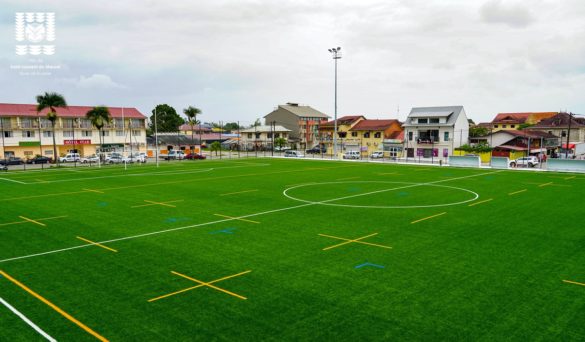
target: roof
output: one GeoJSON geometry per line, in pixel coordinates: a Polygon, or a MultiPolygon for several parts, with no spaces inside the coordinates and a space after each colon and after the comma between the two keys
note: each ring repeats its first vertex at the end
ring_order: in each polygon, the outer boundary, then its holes
{"type": "Polygon", "coordinates": [[[387,138],[390,139],[400,140],[404,140],[404,130],[400,130],[402,131],[395,131],[390,134],[387,138]]]}
{"type": "MultiPolygon", "coordinates": [[[[435,126],[442,125],[450,126],[454,125],[457,119],[462,112],[464,112],[463,106],[440,106],[436,107],[413,107],[407,118],[430,117],[448,117],[447,122],[443,124],[431,124],[435,126]]],[[[410,124],[407,119],[403,126],[419,126],[419,124],[410,124]]]]}
{"type": "MultiPolygon", "coordinates": [[[[39,115],[36,110],[37,106],[36,104],[14,104],[0,103],[0,116],[33,116],[35,117],[39,115]]],[[[139,112],[136,108],[130,107],[106,107],[109,109],[110,113],[113,118],[120,118],[124,117],[127,118],[146,119],[146,116],[139,112]]],[[[94,108],[94,106],[69,106],[65,108],[57,108],[56,110],[58,117],[85,117],[87,112],[94,108]]],[[[40,112],[40,115],[46,115],[50,110],[46,109],[40,112]]]]}
{"type": "Polygon", "coordinates": [[[207,131],[211,131],[211,128],[206,126],[207,125],[199,125],[199,124],[191,126],[190,124],[184,124],[179,127],[179,130],[184,131],[190,131],[193,129],[194,131],[198,131],[200,130],[204,132],[207,131]]]}
{"type": "Polygon", "coordinates": [[[384,130],[388,128],[395,123],[399,123],[399,121],[395,119],[369,120],[366,119],[359,122],[350,129],[350,131],[384,130]]]}
{"type": "Polygon", "coordinates": [[[304,106],[297,103],[290,103],[290,102],[284,105],[280,105],[277,107],[288,111],[293,114],[299,117],[310,117],[323,118],[327,119],[329,116],[309,106],[304,106]]]}
{"type": "Polygon", "coordinates": [[[494,148],[508,150],[523,151],[528,150],[526,149],[528,148],[524,147],[509,145],[501,145],[494,148]]]}
{"type": "MultiPolygon", "coordinates": [[[[531,128],[564,128],[568,127],[569,121],[569,117],[570,117],[568,113],[558,113],[554,116],[541,121],[531,128]]],[[[577,128],[585,126],[585,119],[573,117],[571,121],[571,127],[577,128]]]]}
{"type": "Polygon", "coordinates": [[[263,125],[261,126],[253,127],[241,130],[240,132],[243,133],[251,133],[274,132],[288,132],[292,131],[280,125],[276,125],[272,127],[268,125],[263,125]]]}
{"type": "MultiPolygon", "coordinates": [[[[361,118],[361,119],[365,120],[365,117],[360,115],[354,115],[352,116],[344,116],[337,119],[337,124],[340,125],[350,125],[361,118]]],[[[336,120],[332,120],[327,122],[320,125],[320,128],[324,128],[329,127],[333,128],[336,120]]]]}
{"type": "Polygon", "coordinates": [[[517,137],[527,137],[539,139],[542,138],[558,138],[556,135],[541,131],[531,130],[504,130],[491,133],[495,135],[500,134],[508,134],[517,137]]]}
{"type": "Polygon", "coordinates": [[[558,112],[525,112],[523,113],[498,113],[492,121],[493,124],[506,123],[516,123],[520,124],[524,123],[533,124],[540,122],[541,120],[555,116],[558,112]]]}

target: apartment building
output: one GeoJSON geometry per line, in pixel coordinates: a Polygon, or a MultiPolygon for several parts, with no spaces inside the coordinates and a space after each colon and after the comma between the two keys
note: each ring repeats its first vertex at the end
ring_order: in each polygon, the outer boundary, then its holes
{"type": "Polygon", "coordinates": [[[280,105],[264,117],[266,125],[276,124],[290,130],[289,139],[292,143],[298,143],[300,149],[311,148],[319,143],[319,127],[328,120],[329,116],[309,106],[289,102],[284,105],[280,105]]]}
{"type": "MultiPolygon", "coordinates": [[[[51,123],[46,117],[47,109],[37,113],[35,104],[12,104],[0,103],[0,129],[2,156],[7,157],[14,156],[22,158],[31,158],[38,154],[53,158],[53,131],[51,123]]],[[[58,117],[55,127],[55,137],[58,155],[63,155],[74,150],[83,155],[92,155],[100,148],[100,141],[99,132],[86,117],[86,113],[94,107],[88,106],[71,106],[56,109],[58,117]]],[[[104,126],[102,134],[104,151],[118,151],[132,148],[138,151],[146,152],[146,117],[135,108],[108,107],[112,117],[112,122],[104,126]]]]}

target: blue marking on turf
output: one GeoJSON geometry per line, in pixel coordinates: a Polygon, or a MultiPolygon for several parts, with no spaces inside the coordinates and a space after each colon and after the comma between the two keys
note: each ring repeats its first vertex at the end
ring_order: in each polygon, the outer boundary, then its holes
{"type": "Polygon", "coordinates": [[[237,229],[237,228],[230,227],[222,230],[221,230],[209,232],[209,234],[218,234],[223,233],[227,234],[231,234],[235,233],[233,231],[237,229]]]}
{"type": "Polygon", "coordinates": [[[408,196],[410,194],[407,192],[400,192],[396,195],[400,197],[408,196]]]}
{"type": "Polygon", "coordinates": [[[101,207],[104,207],[108,205],[108,203],[106,202],[98,202],[97,205],[101,207]]]}
{"type": "Polygon", "coordinates": [[[348,190],[348,192],[358,192],[362,189],[359,187],[349,187],[348,190]]]}
{"type": "Polygon", "coordinates": [[[384,266],[371,263],[368,262],[355,266],[356,270],[357,269],[364,267],[369,266],[377,268],[385,268],[384,266]]]}
{"type": "Polygon", "coordinates": [[[185,217],[180,217],[176,218],[174,217],[170,217],[165,220],[165,222],[170,223],[180,222],[184,221],[188,221],[190,219],[185,217]]]}

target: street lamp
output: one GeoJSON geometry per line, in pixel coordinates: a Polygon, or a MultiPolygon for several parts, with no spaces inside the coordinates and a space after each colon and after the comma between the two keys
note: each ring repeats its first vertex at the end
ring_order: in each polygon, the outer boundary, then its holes
{"type": "Polygon", "coordinates": [[[327,50],[332,54],[332,58],[334,59],[335,63],[335,95],[334,116],[334,122],[333,149],[333,153],[336,158],[337,158],[337,60],[342,58],[341,51],[340,53],[341,47],[336,47],[338,48],[332,48],[327,50]]]}

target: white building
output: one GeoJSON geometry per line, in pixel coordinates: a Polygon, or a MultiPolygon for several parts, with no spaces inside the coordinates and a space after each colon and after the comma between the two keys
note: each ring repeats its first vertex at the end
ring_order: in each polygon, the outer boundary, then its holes
{"type": "Polygon", "coordinates": [[[454,149],[468,142],[469,128],[469,123],[463,106],[446,106],[444,107],[419,107],[413,108],[408,116],[406,121],[403,125],[405,133],[404,141],[407,158],[446,158],[452,155],[454,149]]]}
{"type": "Polygon", "coordinates": [[[284,138],[288,143],[289,135],[291,130],[279,125],[263,125],[241,130],[240,135],[241,149],[248,150],[271,148],[273,139],[284,138]]]}

